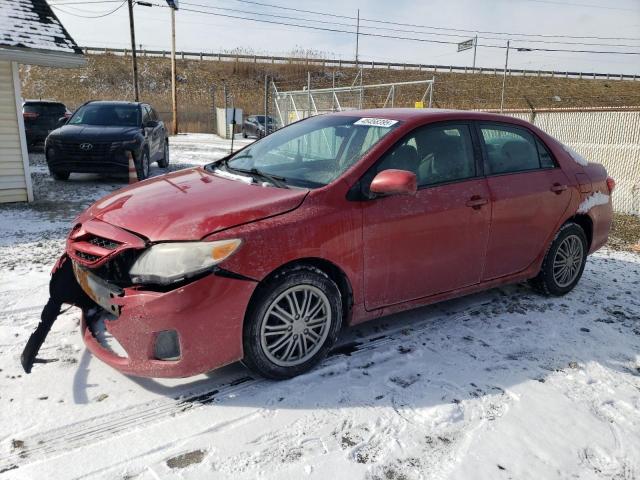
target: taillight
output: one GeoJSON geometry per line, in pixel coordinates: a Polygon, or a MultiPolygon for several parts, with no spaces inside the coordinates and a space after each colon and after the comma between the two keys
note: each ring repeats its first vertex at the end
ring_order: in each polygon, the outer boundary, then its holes
{"type": "Polygon", "coordinates": [[[23,118],[26,119],[34,119],[38,118],[39,114],[35,112],[23,112],[23,118]]]}
{"type": "Polygon", "coordinates": [[[612,193],[614,191],[615,187],[615,181],[612,177],[608,176],[606,181],[609,192],[610,193],[612,193]]]}
{"type": "Polygon", "coordinates": [[[72,116],[72,113],[68,112],[67,111],[64,115],[65,118],[68,119],[72,116]]]}

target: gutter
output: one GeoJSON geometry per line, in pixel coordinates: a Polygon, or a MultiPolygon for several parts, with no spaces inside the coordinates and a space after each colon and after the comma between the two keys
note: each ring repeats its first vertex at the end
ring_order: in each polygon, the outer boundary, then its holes
{"type": "Polygon", "coordinates": [[[87,59],[82,55],[76,53],[60,51],[14,47],[0,47],[0,60],[12,61],[24,64],[37,65],[64,68],[73,68],[82,67],[87,64],[87,59]]]}

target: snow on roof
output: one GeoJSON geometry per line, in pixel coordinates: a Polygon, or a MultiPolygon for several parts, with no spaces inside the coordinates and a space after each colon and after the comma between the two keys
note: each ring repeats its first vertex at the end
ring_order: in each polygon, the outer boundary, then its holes
{"type": "Polygon", "coordinates": [[[14,47],[54,51],[68,53],[81,53],[80,49],[44,0],[0,0],[0,47],[14,47]]]}

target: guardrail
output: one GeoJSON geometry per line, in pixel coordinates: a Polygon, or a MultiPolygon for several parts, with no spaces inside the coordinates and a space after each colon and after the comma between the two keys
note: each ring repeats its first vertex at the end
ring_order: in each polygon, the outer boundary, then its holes
{"type": "MultiPolygon", "coordinates": [[[[348,68],[394,69],[452,73],[475,73],[499,75],[503,75],[503,68],[470,67],[462,66],[372,61],[368,62],[349,60],[296,57],[200,52],[179,51],[175,55],[181,59],[187,59],[281,64],[303,64],[313,66],[348,68]]],[[[625,80],[635,81],[640,79],[640,74],[622,74],[587,72],[517,69],[508,69],[507,75],[549,77],[588,79],[625,80]]],[[[81,47],[85,54],[104,54],[127,55],[132,50],[100,47],[81,47]]],[[[140,56],[169,57],[171,52],[164,50],[154,50],[140,49],[135,52],[140,56]]]]}

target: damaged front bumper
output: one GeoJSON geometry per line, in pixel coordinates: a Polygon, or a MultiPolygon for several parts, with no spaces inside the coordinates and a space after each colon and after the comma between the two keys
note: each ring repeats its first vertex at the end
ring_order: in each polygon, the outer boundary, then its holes
{"type": "Polygon", "coordinates": [[[206,372],[242,358],[242,329],[245,312],[251,296],[256,286],[255,282],[212,273],[170,291],[155,291],[141,287],[120,288],[96,276],[89,270],[74,264],[74,272],[78,283],[82,289],[98,306],[83,310],[81,328],[83,339],[87,347],[96,357],[125,374],[149,377],[186,377],[206,372]],[[167,353],[175,349],[177,354],[167,353]]]}

